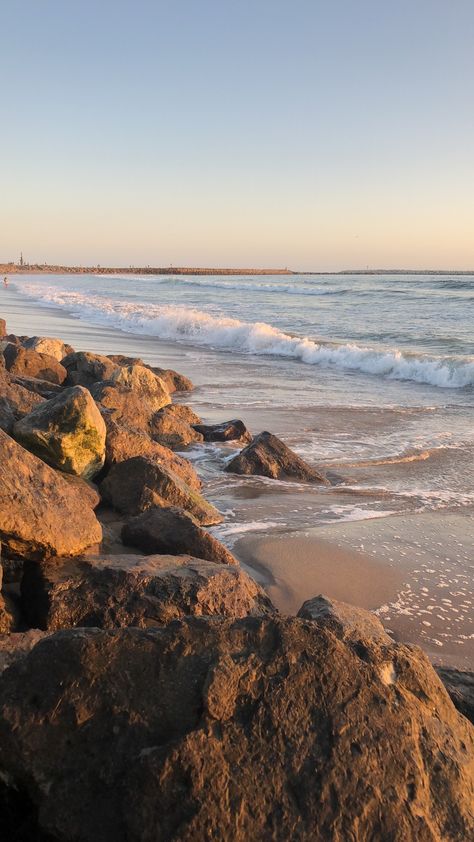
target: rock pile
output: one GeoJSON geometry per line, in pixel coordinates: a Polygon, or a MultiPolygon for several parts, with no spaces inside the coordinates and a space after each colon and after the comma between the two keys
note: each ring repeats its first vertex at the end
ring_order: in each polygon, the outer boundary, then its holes
{"type": "MultiPolygon", "coordinates": [[[[171,394],[193,388],[190,380],[172,370],[152,368],[139,359],[78,352],[55,338],[6,336],[6,324],[0,319],[0,452],[1,477],[0,534],[4,583],[0,577],[0,838],[20,842],[159,842],[229,841],[398,840],[405,842],[463,842],[474,837],[474,728],[458,711],[430,664],[418,648],[394,643],[373,614],[318,596],[304,603],[297,617],[280,618],[264,590],[240,568],[235,558],[205,527],[222,521],[222,515],[204,498],[201,482],[189,460],[173,450],[221,441],[223,450],[248,444],[228,465],[228,471],[325,484],[327,479],[268,432],[251,437],[241,420],[206,426],[187,406],[172,402],[171,394]]],[[[440,672],[459,711],[472,716],[472,675],[440,672]]]]}

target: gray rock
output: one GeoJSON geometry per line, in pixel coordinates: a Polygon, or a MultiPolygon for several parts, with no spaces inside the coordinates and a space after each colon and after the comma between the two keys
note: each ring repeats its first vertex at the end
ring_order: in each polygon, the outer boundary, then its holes
{"type": "Polygon", "coordinates": [[[311,467],[285,445],[282,441],[272,434],[265,431],[254,437],[251,443],[240,452],[227,466],[225,470],[234,473],[248,475],[260,475],[275,479],[288,479],[325,484],[329,483],[324,474],[311,467]]]}

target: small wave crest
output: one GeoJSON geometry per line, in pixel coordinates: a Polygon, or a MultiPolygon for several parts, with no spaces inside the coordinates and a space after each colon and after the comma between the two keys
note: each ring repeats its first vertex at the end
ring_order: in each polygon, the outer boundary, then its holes
{"type": "Polygon", "coordinates": [[[321,342],[305,337],[292,336],[269,324],[262,322],[245,322],[234,318],[214,315],[191,307],[120,301],[40,284],[31,283],[18,286],[23,293],[47,305],[64,309],[76,316],[104,326],[114,327],[129,333],[151,335],[166,340],[180,341],[222,350],[257,355],[279,356],[302,361],[306,364],[351,371],[426,384],[442,388],[462,388],[474,384],[474,357],[436,356],[403,352],[397,349],[381,350],[352,343],[321,342]]]}

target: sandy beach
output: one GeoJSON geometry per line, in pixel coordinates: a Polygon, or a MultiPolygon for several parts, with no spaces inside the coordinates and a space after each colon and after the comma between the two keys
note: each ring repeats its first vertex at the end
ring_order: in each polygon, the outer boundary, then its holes
{"type": "Polygon", "coordinates": [[[474,662],[474,588],[472,574],[472,548],[474,544],[474,521],[466,516],[448,513],[394,516],[335,525],[270,537],[245,537],[233,549],[247,568],[254,568],[277,606],[283,613],[295,613],[305,600],[319,593],[375,611],[395,639],[421,645],[434,661],[471,668],[474,662]]]}

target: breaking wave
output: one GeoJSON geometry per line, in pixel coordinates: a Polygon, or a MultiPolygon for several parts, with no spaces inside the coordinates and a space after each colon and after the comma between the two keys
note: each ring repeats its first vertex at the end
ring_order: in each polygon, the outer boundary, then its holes
{"type": "Polygon", "coordinates": [[[462,388],[474,384],[474,356],[440,356],[410,353],[394,349],[382,350],[352,343],[321,342],[305,337],[295,337],[265,322],[248,322],[233,318],[216,315],[185,306],[119,301],[110,298],[32,283],[19,285],[19,289],[25,294],[49,306],[56,306],[78,317],[103,326],[114,327],[128,333],[151,335],[161,339],[179,341],[223,350],[256,355],[280,356],[298,360],[306,364],[366,373],[372,375],[427,384],[442,388],[462,388]]]}

